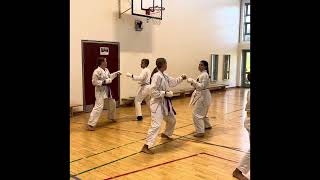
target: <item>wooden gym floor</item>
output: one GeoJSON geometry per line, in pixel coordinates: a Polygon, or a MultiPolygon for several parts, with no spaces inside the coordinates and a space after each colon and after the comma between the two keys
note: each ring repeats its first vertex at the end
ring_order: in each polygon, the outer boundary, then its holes
{"type": "MultiPolygon", "coordinates": [[[[201,138],[193,138],[194,128],[192,120],[192,110],[189,106],[190,97],[180,98],[173,99],[174,106],[177,113],[176,118],[176,128],[174,132],[173,141],[169,141],[158,136],[156,145],[151,149],[156,153],[152,155],[140,153],[140,151],[145,142],[146,134],[150,124],[150,113],[145,105],[142,106],[142,111],[144,115],[144,121],[136,121],[135,112],[134,107],[121,107],[117,109],[118,122],[112,122],[107,119],[107,111],[103,111],[97,126],[96,131],[86,131],[86,124],[90,113],[81,113],[71,118],[70,127],[70,179],[92,180],[99,179],[150,179],[154,180],[161,179],[169,180],[178,179],[192,179],[233,180],[232,173],[236,167],[241,158],[250,147],[248,134],[243,125],[245,114],[246,93],[248,89],[233,88],[225,91],[214,91],[212,94],[213,102],[210,107],[208,115],[213,126],[211,130],[206,131],[205,137],[201,138]]],[[[165,123],[163,120],[161,132],[163,131],[165,123]]]]}

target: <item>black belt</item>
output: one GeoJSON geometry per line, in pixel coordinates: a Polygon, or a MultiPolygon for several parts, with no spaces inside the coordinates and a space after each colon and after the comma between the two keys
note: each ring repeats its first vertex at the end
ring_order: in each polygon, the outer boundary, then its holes
{"type": "Polygon", "coordinates": [[[176,112],[173,107],[171,100],[171,98],[167,97],[164,98],[168,101],[165,101],[168,103],[166,103],[169,114],[171,110],[170,109],[170,103],[174,114],[175,116],[176,114],[176,112]]]}
{"type": "Polygon", "coordinates": [[[108,96],[107,94],[108,98],[112,98],[111,88],[110,85],[105,86],[107,87],[108,91],[108,96]]]}

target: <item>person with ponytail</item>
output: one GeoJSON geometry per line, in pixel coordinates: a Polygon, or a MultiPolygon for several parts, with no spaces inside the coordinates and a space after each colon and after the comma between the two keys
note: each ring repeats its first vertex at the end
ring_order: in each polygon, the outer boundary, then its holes
{"type": "Polygon", "coordinates": [[[187,78],[184,74],[177,78],[173,78],[164,73],[167,68],[167,63],[165,58],[158,58],[156,61],[157,68],[152,72],[151,85],[150,87],[151,91],[150,109],[151,111],[151,125],[148,131],[147,137],[146,138],[146,142],[141,151],[149,154],[154,154],[149,148],[155,144],[156,139],[161,127],[162,120],[166,120],[166,126],[165,130],[161,135],[162,138],[166,138],[172,140],[170,137],[173,133],[175,127],[176,121],[176,116],[175,118],[176,113],[174,109],[171,100],[172,95],[173,97],[173,92],[168,88],[174,87],[181,83],[181,82],[187,78]]]}
{"type": "Polygon", "coordinates": [[[197,80],[190,78],[187,79],[187,82],[191,84],[195,89],[193,93],[191,98],[190,105],[193,105],[193,113],[192,113],[194,125],[196,132],[197,133],[193,136],[196,137],[203,137],[205,132],[205,129],[212,129],[212,125],[210,124],[208,116],[207,117],[209,106],[210,108],[211,100],[211,94],[209,89],[208,88],[210,80],[210,78],[208,68],[208,62],[204,60],[203,60],[199,62],[198,70],[200,71],[200,75],[198,76],[197,80]]]}

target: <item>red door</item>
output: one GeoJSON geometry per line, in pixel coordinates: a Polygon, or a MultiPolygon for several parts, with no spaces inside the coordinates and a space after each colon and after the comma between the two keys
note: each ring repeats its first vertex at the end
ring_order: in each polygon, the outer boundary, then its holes
{"type": "MultiPolygon", "coordinates": [[[[90,112],[94,106],[95,100],[94,86],[92,84],[92,77],[93,71],[97,68],[96,61],[98,57],[106,57],[108,63],[107,67],[110,73],[120,70],[119,51],[119,42],[114,42],[92,41],[84,40],[82,41],[83,77],[83,88],[84,112],[90,112]]],[[[111,86],[112,94],[118,105],[119,103],[120,87],[120,83],[119,76],[112,81],[111,86]]]]}

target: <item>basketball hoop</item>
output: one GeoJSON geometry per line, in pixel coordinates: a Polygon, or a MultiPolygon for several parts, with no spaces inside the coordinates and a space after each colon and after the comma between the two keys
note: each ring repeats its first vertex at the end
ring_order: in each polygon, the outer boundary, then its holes
{"type": "Polygon", "coordinates": [[[152,21],[154,24],[158,24],[158,26],[161,22],[161,18],[160,20],[162,13],[162,11],[166,10],[165,9],[164,7],[154,6],[155,7],[150,7],[146,9],[145,8],[146,14],[148,16],[152,16],[152,17],[148,17],[147,18],[147,22],[146,20],[147,24],[151,18],[152,19],[152,21]],[[156,18],[152,18],[153,17],[155,17],[156,18]]]}
{"type": "Polygon", "coordinates": [[[160,13],[160,12],[165,10],[165,9],[163,6],[162,8],[158,6],[154,6],[156,7],[150,7],[144,10],[146,11],[146,15],[148,15],[160,13]]]}

